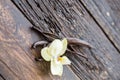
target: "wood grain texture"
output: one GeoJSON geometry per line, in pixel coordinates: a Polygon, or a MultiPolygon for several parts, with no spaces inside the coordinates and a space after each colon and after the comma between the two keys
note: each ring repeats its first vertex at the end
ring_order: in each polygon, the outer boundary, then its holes
{"type": "MultiPolygon", "coordinates": [[[[36,62],[34,60],[34,56],[32,56],[30,47],[31,45],[34,41],[31,36],[33,34],[30,34],[30,29],[27,27],[30,26],[30,23],[26,21],[26,20],[15,8],[15,6],[13,9],[13,4],[10,2],[6,0],[2,0],[0,4],[1,8],[0,9],[1,13],[0,18],[0,73],[4,78],[6,80],[33,80],[33,77],[36,80],[41,80],[40,74],[42,77],[42,79],[48,79],[49,76],[45,75],[41,75],[44,73],[41,73],[40,68],[39,69],[36,65],[36,62]]],[[[37,37],[36,38],[37,40],[37,37]]]]}
{"type": "MultiPolygon", "coordinates": [[[[6,80],[53,80],[53,78],[56,79],[69,79],[69,77],[66,78],[62,77],[52,77],[49,70],[49,64],[45,62],[37,63],[34,59],[35,56],[32,54],[36,53],[34,51],[30,49],[32,44],[36,41],[39,40],[39,36],[34,32],[30,29],[31,24],[25,19],[22,15],[9,0],[1,0],[0,3],[0,73],[3,77],[6,80]]],[[[73,72],[68,69],[70,68],[66,69],[68,73],[67,75],[65,74],[62,76],[66,76],[71,75],[71,80],[78,79],[71,73],[73,72]]]]}
{"type": "Polygon", "coordinates": [[[120,31],[120,20],[119,16],[120,17],[118,5],[120,4],[118,0],[113,0],[115,1],[111,0],[99,0],[101,1],[93,0],[89,1],[91,0],[81,0],[80,2],[84,5],[89,13],[93,18],[94,20],[104,33],[111,43],[118,51],[119,53],[120,51],[120,35],[119,37],[120,31]]]}
{"type": "Polygon", "coordinates": [[[119,80],[120,78],[120,64],[120,56],[119,52],[120,46],[119,39],[119,21],[118,16],[120,15],[118,11],[114,9],[118,9],[120,8],[116,7],[119,4],[117,0],[111,1],[113,0],[100,0],[102,1],[95,0],[89,1],[91,0],[11,0],[31,23],[28,22],[9,0],[1,0],[0,7],[0,14],[1,12],[0,19],[0,73],[4,78],[6,80],[62,80],[115,80],[119,80]],[[31,24],[44,31],[47,32],[51,32],[59,36],[66,37],[75,37],[87,41],[95,47],[94,49],[90,49],[83,47],[74,47],[75,50],[79,52],[88,57],[88,59],[86,59],[80,56],[73,54],[66,53],[68,54],[66,54],[70,59],[72,61],[72,65],[70,66],[64,67],[64,72],[62,77],[52,76],[49,71],[49,63],[43,62],[35,62],[34,57],[35,51],[30,49],[30,48],[32,44],[33,43],[38,40],[44,40],[45,38],[39,33],[35,32],[35,31],[30,29],[31,24]],[[116,5],[116,6],[111,5],[113,4],[116,5]]]}

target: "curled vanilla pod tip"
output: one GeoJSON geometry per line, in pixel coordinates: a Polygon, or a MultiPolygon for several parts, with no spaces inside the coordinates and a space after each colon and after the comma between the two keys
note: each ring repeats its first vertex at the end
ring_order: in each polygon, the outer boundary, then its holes
{"type": "Polygon", "coordinates": [[[85,41],[80,39],[74,38],[65,38],[68,40],[68,44],[75,45],[85,46],[90,48],[94,48],[92,45],[85,41]]]}
{"type": "Polygon", "coordinates": [[[32,45],[32,49],[33,47],[34,49],[38,46],[41,45],[41,46],[49,43],[46,41],[38,41],[36,42],[32,45]]]}

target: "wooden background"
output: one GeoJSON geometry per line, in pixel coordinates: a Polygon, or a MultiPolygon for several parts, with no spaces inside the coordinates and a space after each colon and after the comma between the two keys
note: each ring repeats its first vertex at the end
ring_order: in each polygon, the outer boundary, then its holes
{"type": "Polygon", "coordinates": [[[120,7],[120,1],[118,0],[11,0],[13,1],[7,0],[0,0],[0,80],[120,80],[120,7]],[[58,35],[60,36],[69,37],[74,37],[82,39],[89,42],[91,44],[95,47],[94,49],[90,49],[83,47],[76,47],[75,49],[83,54],[89,58],[87,59],[77,55],[69,54],[68,56],[72,62],[72,66],[65,66],[64,68],[64,72],[62,77],[54,76],[52,76],[49,70],[49,63],[43,62],[36,62],[34,59],[36,53],[39,53],[32,49],[31,50],[31,45],[36,41],[41,40],[45,39],[44,38],[41,34],[29,28],[33,25],[37,27],[38,27],[42,30],[49,32],[53,32],[58,35]]]}

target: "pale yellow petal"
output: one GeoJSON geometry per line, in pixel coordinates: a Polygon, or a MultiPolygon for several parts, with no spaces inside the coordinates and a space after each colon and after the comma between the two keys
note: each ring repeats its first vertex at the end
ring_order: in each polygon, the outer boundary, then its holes
{"type": "Polygon", "coordinates": [[[58,56],[58,53],[59,55],[61,51],[63,46],[61,41],[59,39],[56,39],[50,44],[49,48],[49,52],[50,52],[52,56],[58,56]]]}
{"type": "Polygon", "coordinates": [[[71,63],[71,61],[65,56],[61,57],[61,58],[60,62],[64,65],[72,64],[71,63]]]}
{"type": "Polygon", "coordinates": [[[62,41],[62,45],[63,45],[62,49],[59,55],[63,55],[65,52],[67,48],[67,43],[68,45],[67,40],[65,37],[62,41]]]}
{"type": "Polygon", "coordinates": [[[41,55],[43,58],[44,59],[47,61],[50,61],[52,57],[50,53],[49,55],[48,48],[49,47],[46,47],[41,50],[41,55]]]}
{"type": "Polygon", "coordinates": [[[54,75],[62,76],[63,70],[63,65],[59,62],[57,62],[57,58],[56,60],[51,60],[51,73],[54,75]]]}

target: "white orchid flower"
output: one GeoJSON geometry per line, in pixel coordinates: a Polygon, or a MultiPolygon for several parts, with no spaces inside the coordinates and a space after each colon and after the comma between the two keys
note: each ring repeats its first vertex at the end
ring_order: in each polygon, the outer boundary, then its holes
{"type": "Polygon", "coordinates": [[[65,56],[62,56],[65,52],[67,48],[67,39],[65,38],[62,40],[56,39],[51,43],[49,47],[46,47],[41,50],[41,56],[42,56],[44,60],[49,61],[51,61],[50,66],[51,64],[50,69],[51,67],[51,72],[53,75],[57,75],[61,76],[63,72],[63,65],[66,65],[71,63],[69,59],[65,56]]]}

